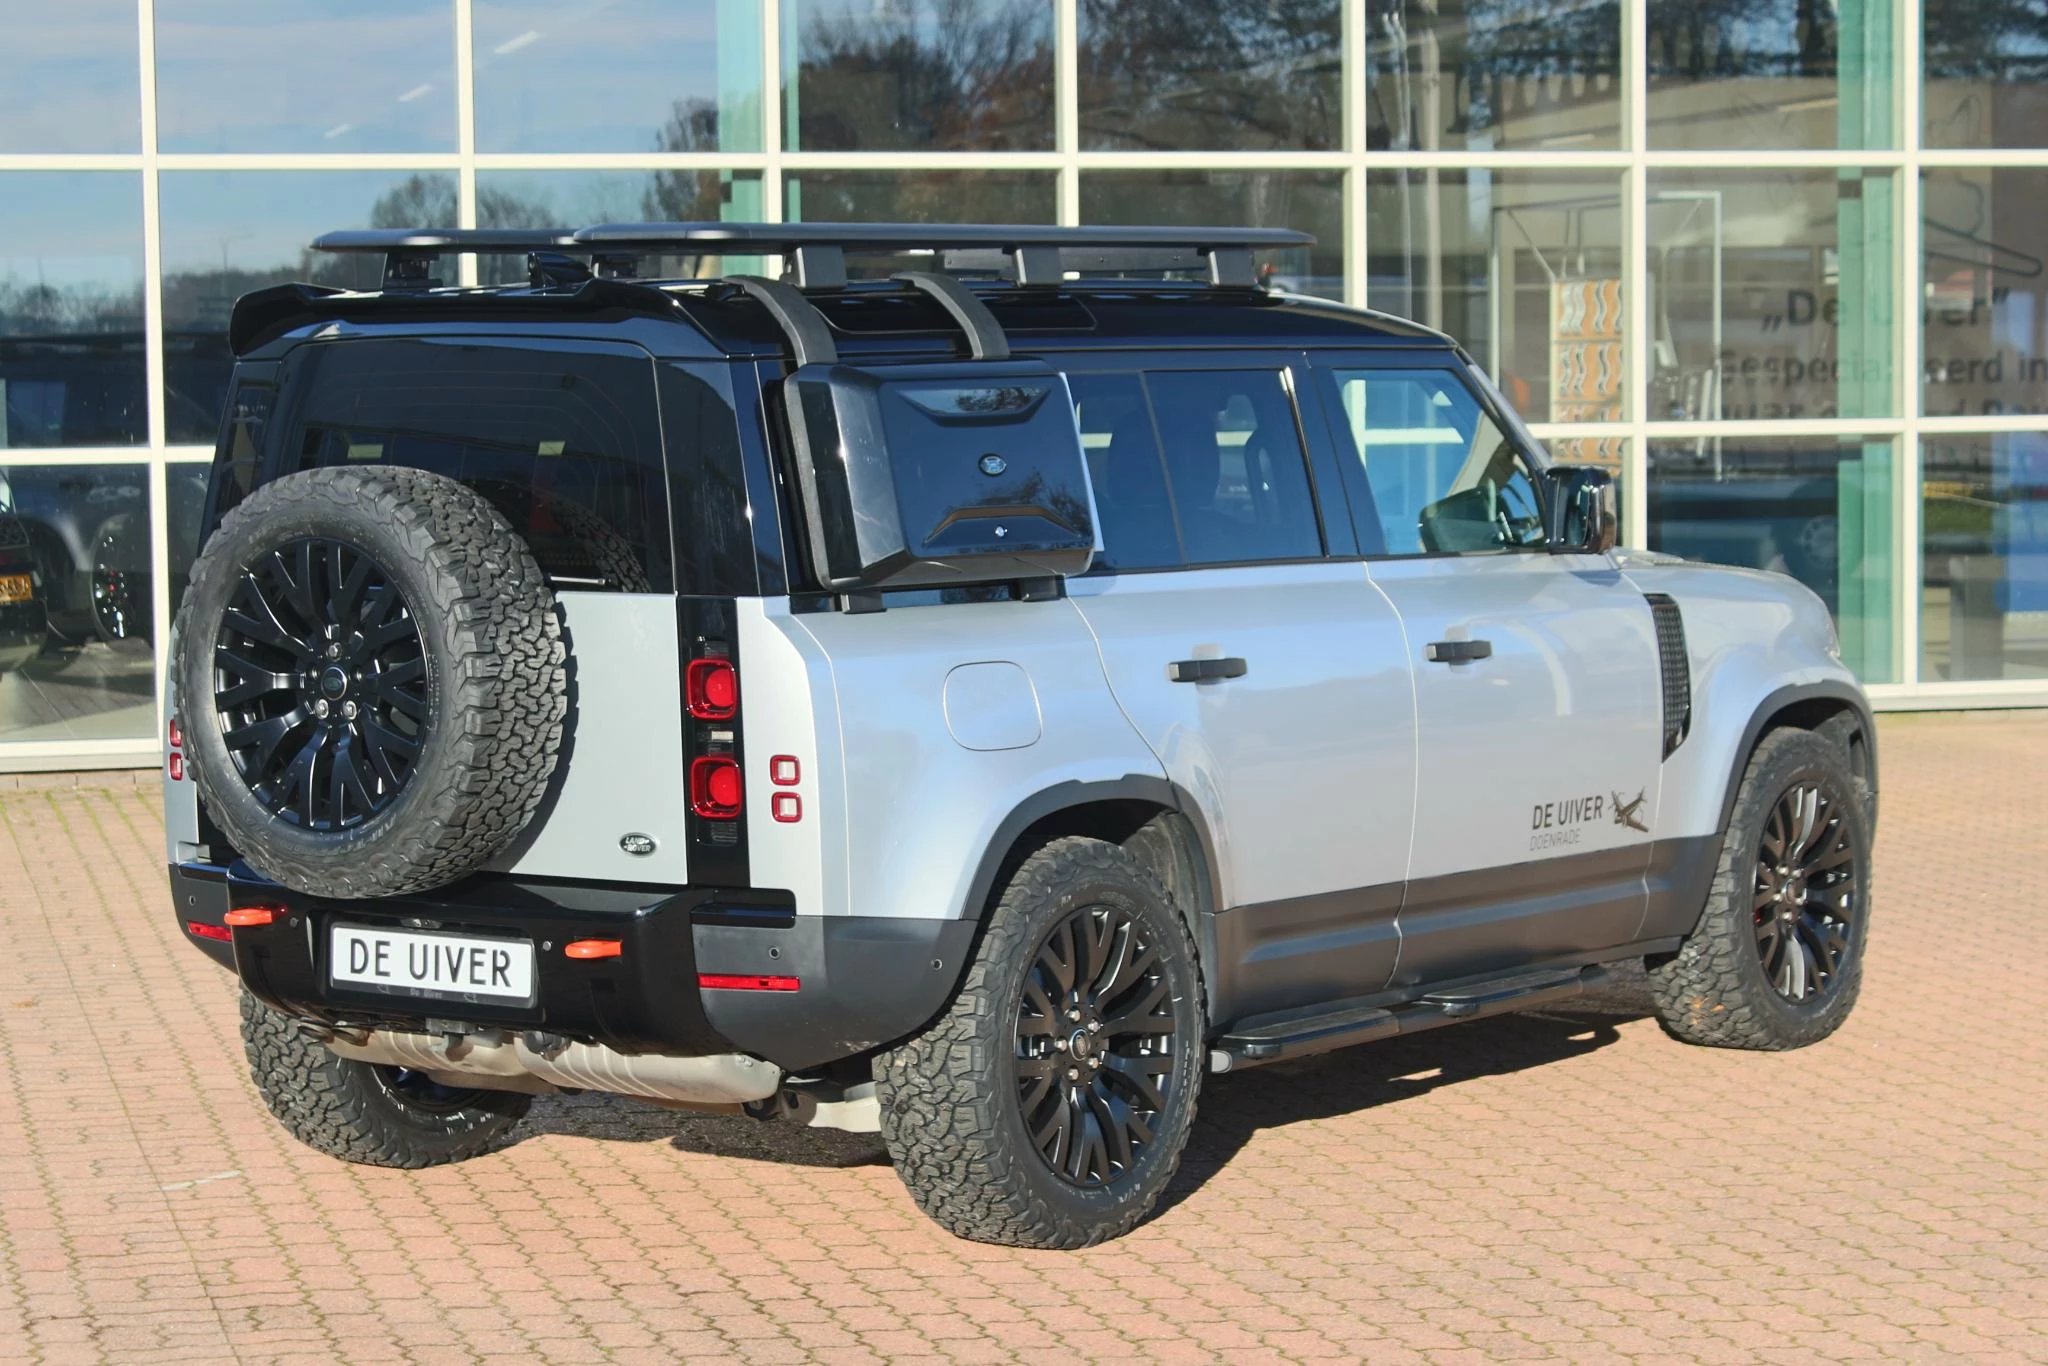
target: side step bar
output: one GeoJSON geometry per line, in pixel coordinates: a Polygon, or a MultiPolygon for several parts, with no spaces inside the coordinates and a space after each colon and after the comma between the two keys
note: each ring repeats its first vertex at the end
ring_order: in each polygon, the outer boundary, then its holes
{"type": "Polygon", "coordinates": [[[1596,967],[1532,970],[1478,982],[1428,991],[1413,1001],[1381,1007],[1355,1005],[1290,1013],[1257,1025],[1235,1027],[1218,1039],[1211,1051],[1211,1072],[1226,1072],[1317,1054],[1380,1038],[1503,1013],[1580,995],[1608,980],[1607,969],[1596,967]]]}

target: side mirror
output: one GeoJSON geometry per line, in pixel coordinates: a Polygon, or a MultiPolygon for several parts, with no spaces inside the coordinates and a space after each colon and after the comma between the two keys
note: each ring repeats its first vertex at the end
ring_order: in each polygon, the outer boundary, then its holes
{"type": "Polygon", "coordinates": [[[1552,553],[1605,553],[1616,544],[1618,525],[1618,498],[1615,477],[1605,469],[1586,466],[1556,466],[1543,471],[1550,490],[1548,541],[1552,553]]]}

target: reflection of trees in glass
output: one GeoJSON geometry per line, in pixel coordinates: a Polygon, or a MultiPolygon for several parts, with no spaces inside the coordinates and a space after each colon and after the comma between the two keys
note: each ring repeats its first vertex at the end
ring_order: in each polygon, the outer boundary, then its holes
{"type": "Polygon", "coordinates": [[[1836,73],[1838,3],[1890,3],[1886,0],[1798,0],[1790,7],[1781,0],[1651,0],[1646,24],[1650,79],[1704,80],[1743,77],[1807,77],[1833,79],[1836,73]]]}
{"type": "Polygon", "coordinates": [[[2012,84],[2048,83],[2048,4],[2042,0],[1925,0],[1923,42],[1928,77],[1967,79],[2012,84]]]}
{"type": "Polygon", "coordinates": [[[1053,41],[1051,5],[1044,0],[897,0],[888,4],[814,3],[803,5],[809,19],[800,29],[793,146],[805,150],[1035,150],[1052,146],[1053,41]]]}
{"type": "Polygon", "coordinates": [[[1114,149],[1329,149],[1339,142],[1341,73],[1340,14],[1337,0],[1082,0],[1080,8],[1080,111],[1084,147],[1114,149]]]}
{"type": "Polygon", "coordinates": [[[125,291],[98,285],[58,285],[11,279],[0,280],[0,337],[38,337],[136,332],[142,329],[143,305],[140,285],[125,291]]]}
{"type": "Polygon", "coordinates": [[[1051,222],[1056,208],[1050,172],[977,172],[834,171],[790,175],[790,216],[813,222],[933,222],[1012,223],[1051,222]]]}
{"type": "MultiPolygon", "coordinates": [[[[1622,68],[1620,11],[1617,0],[1585,0],[1563,4],[1548,0],[1368,0],[1368,146],[1406,150],[1435,145],[1424,139],[1433,131],[1460,136],[1502,124],[1515,102],[1507,83],[1541,78],[1618,79],[1622,68]],[[1420,127],[1432,80],[1445,106],[1441,130],[1420,127]]],[[[1592,102],[1616,105],[1616,87],[1565,85],[1545,97],[1550,105],[1573,103],[1575,95],[1592,102]]]]}

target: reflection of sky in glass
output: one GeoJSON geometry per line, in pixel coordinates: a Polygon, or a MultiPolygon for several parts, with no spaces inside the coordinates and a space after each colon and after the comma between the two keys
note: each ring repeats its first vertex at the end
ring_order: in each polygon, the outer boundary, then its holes
{"type": "Polygon", "coordinates": [[[373,207],[411,184],[426,189],[423,195],[408,196],[408,207],[424,202],[432,212],[402,214],[406,226],[434,226],[414,221],[421,217],[441,218],[443,226],[454,216],[455,190],[453,174],[410,175],[400,172],[171,172],[161,174],[161,221],[167,321],[175,327],[207,312],[191,289],[196,280],[220,281],[221,321],[232,295],[263,284],[262,276],[296,279],[333,269],[334,261],[307,253],[307,243],[326,230],[372,225],[373,207]]]}
{"type": "Polygon", "coordinates": [[[271,0],[156,0],[159,146],[165,152],[270,152],[453,151],[455,146],[453,8],[446,0],[303,0],[284,6],[271,0]]]}
{"type": "Polygon", "coordinates": [[[44,286],[81,295],[128,296],[139,288],[142,274],[142,224],[140,176],[132,172],[0,172],[0,298],[10,291],[44,286]]]}
{"type": "Polygon", "coordinates": [[[573,228],[608,222],[633,222],[646,218],[645,201],[654,173],[643,171],[482,172],[478,173],[479,226],[491,227],[563,226],[573,228]]]}
{"type": "Polygon", "coordinates": [[[137,8],[133,0],[64,0],[60,3],[9,4],[0,9],[4,37],[0,37],[0,153],[110,153],[139,151],[137,8]]]}
{"type": "Polygon", "coordinates": [[[483,152],[546,151],[759,150],[759,6],[703,0],[590,0],[566,4],[540,0],[475,0],[474,45],[477,146],[483,152]],[[680,103],[685,108],[685,127],[670,129],[680,103]]]}

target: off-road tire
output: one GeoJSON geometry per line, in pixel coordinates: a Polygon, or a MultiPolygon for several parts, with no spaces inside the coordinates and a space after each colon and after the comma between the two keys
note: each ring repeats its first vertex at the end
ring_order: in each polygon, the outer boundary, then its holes
{"type": "Polygon", "coordinates": [[[551,589],[528,547],[486,499],[453,479],[410,468],[341,468],[299,472],[263,486],[228,514],[199,557],[179,616],[174,670],[189,765],[211,816],[241,855],[263,873],[298,891],[332,898],[368,898],[429,890],[471,874],[510,844],[529,823],[545,795],[563,745],[567,690],[559,615],[551,589]],[[307,537],[341,541],[369,556],[403,594],[424,643],[428,716],[418,757],[392,804],[351,828],[319,830],[283,823],[253,793],[229,754],[215,697],[214,650],[222,622],[247,569],[272,550],[307,537]]]}
{"type": "Polygon", "coordinates": [[[1093,1245],[1129,1232],[1151,1211],[1177,1168],[1191,1125],[1206,1060],[1204,992],[1196,950],[1184,918],[1160,880],[1136,857],[1115,844],[1072,836],[1055,841],[1022,861],[989,914],[976,955],[950,1007],[916,1037],[880,1055],[874,1063],[883,1134],[899,1175],[922,1210],[954,1234],[971,1240],[1016,1247],[1068,1249],[1093,1245]],[[1046,935],[1078,907],[1110,904],[1142,923],[1158,954],[1171,1001],[1174,1024],[1173,1104],[1164,1112],[1154,1138],[1118,1180],[1090,1189],[1069,1185],[1053,1172],[1026,1132],[1016,1080],[1017,1016],[1025,980],[1046,935]]]}
{"type": "Polygon", "coordinates": [[[1739,787],[1707,903],[1698,926],[1673,956],[1647,964],[1649,982],[1660,1022],[1673,1037],[1700,1045],[1773,1051],[1804,1047],[1830,1036],[1850,1014],[1859,992],[1870,905],[1871,821],[1868,785],[1854,778],[1841,745],[1826,737],[1796,728],[1767,733],[1751,757],[1739,787]],[[1819,779],[1852,798],[1841,806],[1860,881],[1856,911],[1850,921],[1849,950],[1832,989],[1817,998],[1795,1003],[1779,993],[1768,978],[1758,951],[1754,902],[1757,855],[1765,821],[1778,800],[1797,783],[1819,779]]]}
{"type": "Polygon", "coordinates": [[[323,1153],[358,1164],[411,1169],[447,1164],[481,1155],[503,1145],[528,1109],[532,1098],[521,1093],[420,1087],[417,1093],[397,1080],[399,1070],[341,1058],[303,1033],[295,1021],[244,992],[241,1001],[241,1030],[252,1080],[274,1117],[298,1140],[323,1153]]]}

